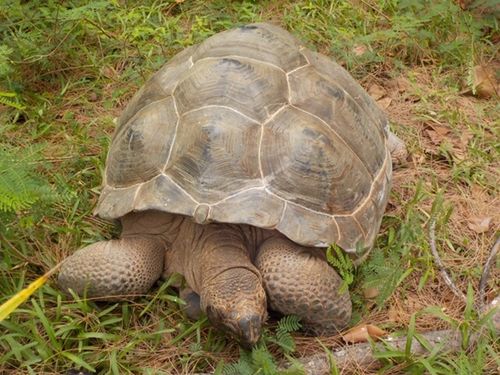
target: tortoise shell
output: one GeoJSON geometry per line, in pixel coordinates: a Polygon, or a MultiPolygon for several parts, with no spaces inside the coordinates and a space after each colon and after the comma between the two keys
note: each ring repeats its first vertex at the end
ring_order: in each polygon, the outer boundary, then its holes
{"type": "Polygon", "coordinates": [[[348,252],[371,247],[378,231],[389,194],[392,167],[387,145],[387,121],[385,116],[366,92],[344,69],[326,57],[304,47],[292,35],[280,28],[269,24],[253,24],[214,35],[200,44],[186,49],[161,68],[135,95],[120,118],[107,158],[103,189],[96,212],[100,217],[116,219],[132,211],[157,210],[189,216],[199,223],[217,222],[246,224],[279,231],[295,242],[307,246],[326,246],[334,242],[348,252]]]}

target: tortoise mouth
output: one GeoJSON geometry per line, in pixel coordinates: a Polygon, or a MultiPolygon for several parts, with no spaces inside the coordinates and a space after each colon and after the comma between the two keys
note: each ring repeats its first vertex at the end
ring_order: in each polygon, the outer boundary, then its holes
{"type": "Polygon", "coordinates": [[[262,328],[265,318],[260,316],[259,314],[241,314],[234,312],[227,314],[221,314],[217,309],[212,306],[208,306],[206,312],[211,323],[217,328],[235,337],[242,347],[246,349],[251,349],[260,339],[262,328]]]}
{"type": "Polygon", "coordinates": [[[261,317],[256,315],[245,317],[238,321],[238,326],[241,333],[240,342],[242,346],[248,349],[257,343],[261,335],[262,321],[261,317]]]}

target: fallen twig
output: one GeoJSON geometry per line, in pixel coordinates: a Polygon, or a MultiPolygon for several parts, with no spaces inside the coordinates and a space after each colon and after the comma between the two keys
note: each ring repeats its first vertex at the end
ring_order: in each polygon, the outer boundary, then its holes
{"type": "Polygon", "coordinates": [[[485,291],[490,272],[491,265],[497,254],[500,247],[500,237],[498,237],[495,242],[491,250],[488,258],[484,266],[482,275],[480,280],[479,289],[479,307],[482,313],[486,309],[486,300],[485,291]]]}
{"type": "Polygon", "coordinates": [[[431,219],[429,228],[430,246],[433,257],[441,275],[445,282],[455,295],[466,303],[467,299],[463,292],[458,289],[452,280],[447,271],[439,255],[436,247],[435,230],[435,220],[431,219]]]}

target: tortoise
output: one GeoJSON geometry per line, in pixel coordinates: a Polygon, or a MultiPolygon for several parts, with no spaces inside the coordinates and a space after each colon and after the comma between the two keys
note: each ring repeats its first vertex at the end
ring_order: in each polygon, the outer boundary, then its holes
{"type": "Polygon", "coordinates": [[[366,257],[377,236],[390,191],[393,158],[400,159],[405,152],[403,143],[389,131],[387,118],[361,86],[341,67],[325,56],[307,49],[293,36],[277,26],[259,22],[217,34],[181,52],[154,74],[132,99],[119,119],[109,150],[96,214],[105,219],[119,219],[122,229],[121,238],[98,242],[77,251],[63,263],[58,281],[61,288],[105,300],[113,300],[146,293],[158,279],[178,273],[184,276],[179,293],[187,302],[186,313],[194,319],[204,312],[213,325],[229,332],[245,347],[257,343],[269,311],[300,316],[304,329],[314,334],[330,334],[342,329],[349,323],[352,309],[349,293],[340,291],[342,280],[326,260],[324,248],[334,243],[348,253],[356,264],[366,257]]]}

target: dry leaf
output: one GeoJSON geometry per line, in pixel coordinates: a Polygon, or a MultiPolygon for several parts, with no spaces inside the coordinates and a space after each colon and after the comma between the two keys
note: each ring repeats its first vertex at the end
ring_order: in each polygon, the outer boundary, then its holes
{"type": "Polygon", "coordinates": [[[112,66],[106,65],[107,66],[103,66],[100,70],[100,73],[105,77],[110,79],[117,78],[118,76],[118,74],[116,70],[112,66]]]}
{"type": "Polygon", "coordinates": [[[363,294],[366,299],[373,299],[377,297],[380,293],[379,289],[375,287],[368,287],[363,289],[363,294]]]}
{"type": "Polygon", "coordinates": [[[450,133],[450,129],[449,128],[444,126],[433,125],[431,126],[434,131],[441,136],[443,136],[443,137],[450,133]]]}
{"type": "Polygon", "coordinates": [[[460,145],[462,149],[466,149],[468,145],[470,140],[473,138],[473,134],[469,131],[467,130],[463,130],[461,135],[460,138],[460,145]]]}
{"type": "Polygon", "coordinates": [[[388,82],[388,84],[391,89],[391,94],[396,95],[400,93],[406,92],[409,91],[411,87],[411,83],[407,78],[403,76],[400,76],[388,82]]]}
{"type": "Polygon", "coordinates": [[[447,127],[434,124],[435,123],[429,124],[430,123],[426,124],[429,128],[424,131],[432,143],[436,145],[440,145],[445,138],[448,140],[451,138],[447,135],[450,133],[450,129],[447,127]]]}
{"type": "Polygon", "coordinates": [[[457,4],[459,5],[462,10],[467,10],[472,2],[474,1],[472,0],[456,0],[457,4]]]}
{"type": "Polygon", "coordinates": [[[393,100],[389,97],[385,97],[377,101],[377,105],[378,104],[380,108],[385,109],[387,109],[390,105],[392,101],[393,100]]]}
{"type": "Polygon", "coordinates": [[[367,52],[367,47],[363,45],[354,45],[353,50],[353,54],[356,56],[360,56],[367,52]]]}
{"type": "Polygon", "coordinates": [[[388,315],[389,321],[398,323],[399,321],[400,323],[400,315],[398,311],[396,306],[392,305],[389,308],[388,315]]]}
{"type": "Polygon", "coordinates": [[[430,129],[424,131],[433,144],[437,145],[441,144],[442,140],[443,140],[443,136],[436,132],[437,131],[429,130],[430,129]]]}
{"type": "Polygon", "coordinates": [[[476,200],[480,198],[478,197],[482,197],[485,195],[485,191],[484,188],[476,184],[473,184],[470,190],[472,197],[476,200]]]}
{"type": "Polygon", "coordinates": [[[368,92],[370,95],[374,100],[378,100],[382,98],[387,94],[386,90],[382,87],[376,84],[372,84],[368,89],[368,92]]]}
{"type": "Polygon", "coordinates": [[[483,233],[488,231],[491,223],[492,219],[491,217],[474,217],[470,219],[469,220],[468,227],[472,230],[477,233],[483,233]]]}
{"type": "Polygon", "coordinates": [[[98,96],[97,93],[96,93],[92,91],[93,92],[90,92],[88,97],[89,101],[94,102],[98,100],[98,96]]]}
{"type": "Polygon", "coordinates": [[[468,155],[464,150],[456,148],[453,148],[450,152],[454,159],[455,159],[458,161],[462,161],[466,159],[468,155]]]}
{"type": "Polygon", "coordinates": [[[377,339],[382,336],[386,335],[386,332],[374,325],[368,324],[363,324],[355,327],[351,329],[346,333],[342,337],[346,343],[350,343],[367,342],[369,338],[373,339],[377,339]]]}
{"type": "Polygon", "coordinates": [[[467,130],[463,130],[461,135],[459,139],[456,137],[452,138],[452,153],[455,158],[459,160],[464,160],[466,159],[468,155],[467,148],[469,141],[473,138],[473,134],[467,130]]]}
{"type": "Polygon", "coordinates": [[[500,83],[496,78],[495,70],[492,66],[482,65],[478,65],[473,68],[472,77],[472,83],[475,91],[475,95],[481,98],[490,98],[495,95],[500,95],[500,83]]]}

